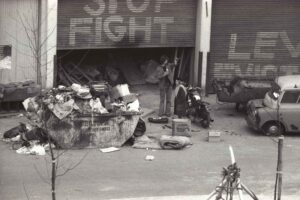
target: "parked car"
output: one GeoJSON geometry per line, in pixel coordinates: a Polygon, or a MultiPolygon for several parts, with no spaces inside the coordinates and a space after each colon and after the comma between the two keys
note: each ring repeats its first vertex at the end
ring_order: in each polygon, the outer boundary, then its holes
{"type": "Polygon", "coordinates": [[[281,76],[277,77],[272,85],[272,87],[266,94],[264,99],[250,100],[247,105],[247,118],[246,116],[247,123],[250,127],[256,130],[261,131],[267,135],[277,135],[282,134],[286,132],[300,132],[300,75],[288,75],[286,76],[281,76]]]}

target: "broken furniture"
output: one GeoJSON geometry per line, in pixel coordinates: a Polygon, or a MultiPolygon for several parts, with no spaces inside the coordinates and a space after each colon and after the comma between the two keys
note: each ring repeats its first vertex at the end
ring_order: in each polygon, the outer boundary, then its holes
{"type": "Polygon", "coordinates": [[[221,102],[236,103],[236,109],[238,110],[240,104],[245,106],[249,100],[256,99],[263,99],[266,93],[268,92],[271,87],[271,80],[256,80],[249,78],[243,78],[237,77],[233,79],[232,80],[229,84],[224,81],[220,80],[214,80],[213,83],[213,87],[217,95],[217,100],[221,102]]]}

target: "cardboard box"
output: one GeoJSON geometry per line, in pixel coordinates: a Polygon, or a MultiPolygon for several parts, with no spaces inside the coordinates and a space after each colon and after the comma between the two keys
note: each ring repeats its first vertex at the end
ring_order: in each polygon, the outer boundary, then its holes
{"type": "Polygon", "coordinates": [[[172,135],[175,136],[184,136],[191,137],[191,121],[188,119],[173,119],[172,122],[172,135]]]}
{"type": "Polygon", "coordinates": [[[208,132],[208,142],[220,142],[221,140],[221,132],[217,130],[212,130],[208,132]]]}

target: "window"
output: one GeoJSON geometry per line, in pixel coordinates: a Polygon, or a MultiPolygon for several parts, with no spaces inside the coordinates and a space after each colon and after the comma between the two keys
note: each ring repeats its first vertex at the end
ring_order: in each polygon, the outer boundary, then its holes
{"type": "Polygon", "coordinates": [[[283,96],[282,101],[281,99],[281,103],[300,103],[300,91],[286,91],[283,96]]]}

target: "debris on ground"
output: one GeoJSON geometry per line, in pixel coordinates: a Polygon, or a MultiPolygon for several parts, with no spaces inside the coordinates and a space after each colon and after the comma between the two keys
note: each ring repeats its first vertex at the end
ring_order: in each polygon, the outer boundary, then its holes
{"type": "Polygon", "coordinates": [[[28,147],[24,146],[20,148],[17,151],[16,149],[16,153],[20,154],[33,155],[39,155],[41,156],[46,155],[46,151],[44,146],[42,145],[35,144],[35,145],[28,147]]]}
{"type": "Polygon", "coordinates": [[[147,155],[145,158],[145,160],[150,161],[152,161],[156,158],[152,155],[147,155]]]}
{"type": "Polygon", "coordinates": [[[143,135],[139,137],[136,137],[134,143],[132,147],[134,148],[141,149],[162,149],[162,148],[159,143],[158,139],[151,137],[150,137],[146,135],[143,135]]]}
{"type": "Polygon", "coordinates": [[[183,149],[185,147],[192,145],[191,139],[189,137],[181,136],[176,136],[162,135],[159,141],[160,144],[163,149],[183,149]]]}
{"type": "Polygon", "coordinates": [[[148,120],[149,122],[154,123],[168,123],[169,119],[166,117],[149,117],[148,120]]]}
{"type": "Polygon", "coordinates": [[[118,151],[121,149],[119,148],[113,147],[109,147],[107,148],[101,148],[100,151],[104,153],[108,153],[118,151]]]}

